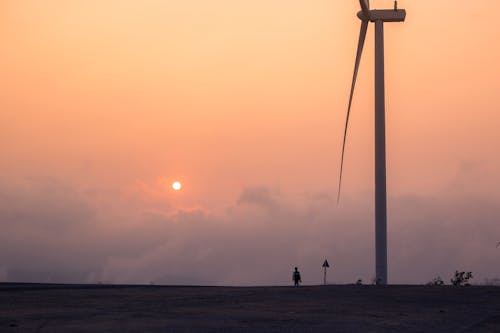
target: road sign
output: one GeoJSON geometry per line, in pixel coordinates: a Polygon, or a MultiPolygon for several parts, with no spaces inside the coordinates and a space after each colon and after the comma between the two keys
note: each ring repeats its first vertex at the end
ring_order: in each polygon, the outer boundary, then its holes
{"type": "Polygon", "coordinates": [[[324,269],[324,285],[326,285],[326,278],[327,268],[331,267],[330,266],[327,260],[325,258],[325,260],[322,266],[324,269]]]}

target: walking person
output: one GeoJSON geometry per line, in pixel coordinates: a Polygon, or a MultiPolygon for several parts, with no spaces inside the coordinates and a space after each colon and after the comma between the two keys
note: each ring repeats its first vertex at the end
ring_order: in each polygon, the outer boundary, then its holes
{"type": "Polygon", "coordinates": [[[295,267],[295,269],[293,273],[292,278],[294,282],[294,286],[297,287],[298,287],[301,282],[301,277],[300,272],[299,272],[297,267],[295,267]]]}

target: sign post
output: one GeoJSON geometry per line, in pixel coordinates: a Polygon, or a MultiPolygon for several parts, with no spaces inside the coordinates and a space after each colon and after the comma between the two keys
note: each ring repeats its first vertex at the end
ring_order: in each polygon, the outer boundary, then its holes
{"type": "Polygon", "coordinates": [[[330,267],[328,261],[327,262],[326,258],[322,266],[324,269],[324,285],[326,285],[326,280],[327,268],[329,268],[330,267]]]}

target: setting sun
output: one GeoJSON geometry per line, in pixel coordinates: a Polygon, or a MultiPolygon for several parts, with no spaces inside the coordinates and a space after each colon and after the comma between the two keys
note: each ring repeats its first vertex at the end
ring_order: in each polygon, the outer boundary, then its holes
{"type": "Polygon", "coordinates": [[[175,181],[172,185],[173,190],[178,191],[182,188],[182,184],[179,181],[175,181]]]}

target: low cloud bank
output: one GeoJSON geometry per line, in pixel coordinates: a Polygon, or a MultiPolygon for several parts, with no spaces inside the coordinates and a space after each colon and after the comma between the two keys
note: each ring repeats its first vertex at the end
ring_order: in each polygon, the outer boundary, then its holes
{"type": "MultiPolygon", "coordinates": [[[[168,202],[156,200],[149,206],[147,198],[138,199],[117,189],[111,196],[109,190],[80,188],[52,180],[24,180],[16,182],[3,180],[0,191],[0,280],[34,282],[195,284],[212,285],[281,285],[291,283],[291,269],[298,265],[306,284],[322,283],[322,262],[326,257],[332,266],[327,275],[330,283],[351,283],[360,278],[367,284],[373,277],[374,237],[373,208],[370,195],[344,199],[338,207],[334,195],[328,193],[303,194],[292,197],[262,186],[246,188],[220,214],[200,208],[175,211],[168,202]]],[[[447,280],[456,269],[474,271],[477,282],[500,275],[500,249],[495,247],[500,238],[500,210],[495,203],[484,198],[456,194],[445,198],[409,196],[389,198],[389,278],[392,283],[424,283],[439,275],[447,280]]]]}

